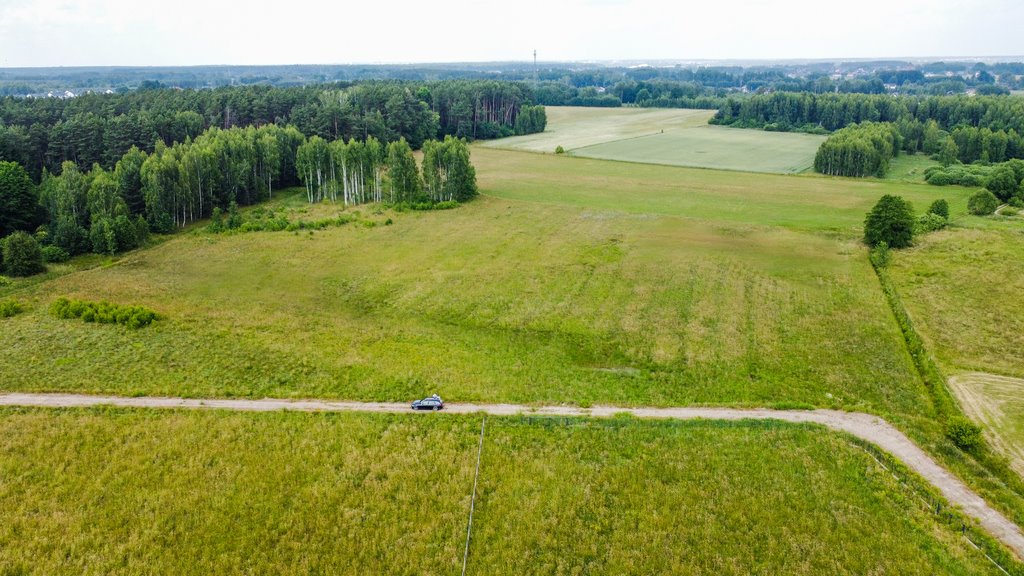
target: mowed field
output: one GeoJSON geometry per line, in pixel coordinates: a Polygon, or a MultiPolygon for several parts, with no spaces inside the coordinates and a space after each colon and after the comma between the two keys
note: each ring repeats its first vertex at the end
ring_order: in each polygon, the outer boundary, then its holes
{"type": "Polygon", "coordinates": [[[603,110],[567,107],[548,107],[548,128],[544,133],[497,140],[483,145],[488,147],[551,153],[560,145],[569,155],[608,160],[769,173],[797,173],[811,169],[816,152],[825,136],[746,130],[706,125],[713,111],[630,108],[603,110]]]}
{"type": "Polygon", "coordinates": [[[984,426],[986,435],[993,445],[1008,457],[1013,468],[1024,477],[1024,379],[977,372],[960,373],[950,378],[950,388],[954,392],[965,412],[976,421],[984,426]]]}
{"type": "Polygon", "coordinates": [[[558,145],[567,151],[593,145],[653,135],[661,132],[705,126],[715,111],[701,110],[642,108],[614,108],[552,107],[545,107],[548,121],[545,131],[541,133],[512,137],[481,143],[482,147],[546,153],[554,153],[558,145]]]}
{"type": "Polygon", "coordinates": [[[1024,220],[1014,221],[971,217],[964,223],[973,227],[956,228],[922,237],[914,248],[898,253],[892,262],[891,271],[909,313],[942,367],[949,374],[964,372],[987,372],[1024,378],[1024,289],[1024,220]]]}
{"type": "MultiPolygon", "coordinates": [[[[413,417],[364,414],[324,414],[2,409],[0,421],[0,574],[15,574],[456,574],[460,573],[480,424],[479,417],[413,417]]],[[[467,574],[869,574],[995,574],[998,570],[955,531],[937,523],[912,492],[866,454],[837,435],[812,427],[763,423],[674,423],[488,418],[467,574]]]]}

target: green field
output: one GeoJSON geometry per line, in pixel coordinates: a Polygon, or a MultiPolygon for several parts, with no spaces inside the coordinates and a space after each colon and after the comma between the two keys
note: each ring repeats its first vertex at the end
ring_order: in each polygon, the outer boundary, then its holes
{"type": "Polygon", "coordinates": [[[668,165],[770,173],[797,173],[809,170],[813,165],[815,153],[825,137],[805,134],[769,132],[713,126],[668,131],[654,135],[590,146],[572,150],[571,155],[591,158],[668,165]]]}
{"type": "Polygon", "coordinates": [[[815,135],[744,130],[707,125],[707,120],[713,115],[713,111],[628,108],[601,110],[590,108],[548,107],[548,128],[544,133],[503,139],[484,144],[485,147],[551,153],[559,146],[572,156],[643,163],[771,173],[794,173],[806,171],[812,166],[815,153],[825,137],[815,135]]]}
{"type": "MultiPolygon", "coordinates": [[[[0,574],[456,574],[460,573],[480,421],[479,417],[421,417],[356,414],[324,414],[2,409],[0,421],[0,574]]],[[[867,454],[824,429],[768,423],[672,423],[559,421],[489,418],[467,574],[747,574],[751,573],[824,574],[993,574],[996,569],[956,531],[937,523],[909,488],[899,484],[867,454]]]]}
{"type": "Polygon", "coordinates": [[[546,110],[548,122],[545,132],[496,140],[480,144],[485,147],[547,153],[554,153],[556,147],[561,146],[568,151],[592,145],[652,135],[667,131],[705,126],[715,111],[701,110],[642,108],[611,108],[555,107],[548,106],[546,110]]]}
{"type": "MultiPolygon", "coordinates": [[[[132,254],[118,264],[66,276],[26,289],[19,297],[31,305],[30,311],[4,321],[0,362],[6,390],[55,390],[207,396],[319,396],[369,400],[405,400],[434,390],[455,401],[592,404],[746,404],[797,403],[906,414],[927,413],[929,405],[861,247],[853,241],[751,223],[707,221],[641,212],[645,198],[622,195],[635,213],[486,197],[454,211],[396,214],[392,226],[338,228],[312,234],[256,233],[229,236],[185,235],[150,250],[132,254]],[[55,319],[46,312],[50,302],[59,296],[145,305],[168,318],[140,331],[55,319]]],[[[501,194],[488,163],[481,161],[485,192],[501,194]]],[[[586,161],[550,157],[571,167],[586,161]]]]}

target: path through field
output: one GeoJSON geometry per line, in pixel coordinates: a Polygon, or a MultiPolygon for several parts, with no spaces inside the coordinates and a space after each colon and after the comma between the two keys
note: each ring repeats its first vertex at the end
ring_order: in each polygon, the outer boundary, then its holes
{"type": "MultiPolygon", "coordinates": [[[[949,502],[960,507],[967,515],[977,520],[982,527],[1024,559],[1024,536],[1019,527],[993,508],[918,447],[906,436],[883,419],[869,414],[826,410],[783,410],[698,407],[656,408],[629,408],[598,406],[588,409],[565,406],[534,407],[506,404],[446,404],[445,412],[458,414],[531,415],[605,417],[626,413],[639,418],[670,419],[710,419],[725,420],[768,419],[799,423],[814,423],[847,433],[876,445],[902,462],[937,488],[949,502]]],[[[113,406],[134,408],[211,409],[250,411],[274,411],[281,410],[338,412],[351,411],[394,413],[412,413],[407,403],[396,403],[263,399],[258,400],[96,396],[68,394],[46,394],[12,393],[0,395],[0,406],[65,407],[113,406]]]]}

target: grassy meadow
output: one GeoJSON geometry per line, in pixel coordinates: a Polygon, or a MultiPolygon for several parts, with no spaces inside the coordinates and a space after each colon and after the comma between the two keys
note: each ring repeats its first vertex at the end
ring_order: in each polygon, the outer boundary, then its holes
{"type": "MultiPolygon", "coordinates": [[[[116,265],[92,269],[28,288],[19,295],[30,309],[4,322],[0,360],[5,389],[204,396],[317,396],[369,400],[403,400],[435,391],[454,401],[594,404],[799,404],[916,414],[928,412],[928,402],[861,248],[853,241],[755,224],[705,221],[666,215],[607,211],[486,196],[452,211],[393,214],[391,226],[349,226],[313,233],[187,234],[149,250],[130,254],[116,265]],[[53,318],[46,310],[56,296],[144,305],[167,317],[137,332],[53,318]]],[[[645,201],[639,193],[630,200],[636,211],[645,201]]]]}
{"type": "Polygon", "coordinates": [[[923,213],[934,199],[946,198],[954,218],[964,217],[971,190],[959,187],[939,187],[908,183],[813,176],[793,176],[696,169],[522,153],[475,148],[473,154],[482,191],[498,198],[580,207],[594,210],[651,215],[669,215],[718,223],[782,227],[801,232],[815,232],[850,240],[860,240],[865,215],[883,194],[898,194],[910,201],[918,213],[923,213]]]}
{"type": "MultiPolygon", "coordinates": [[[[260,414],[99,409],[89,410],[1,409],[0,420],[0,574],[368,574],[459,574],[481,420],[477,417],[278,413],[260,414]]],[[[552,427],[522,418],[488,418],[468,574],[830,573],[991,574],[996,568],[956,533],[925,513],[916,497],[866,454],[837,435],[816,428],[758,423],[563,421],[552,427]]]]}

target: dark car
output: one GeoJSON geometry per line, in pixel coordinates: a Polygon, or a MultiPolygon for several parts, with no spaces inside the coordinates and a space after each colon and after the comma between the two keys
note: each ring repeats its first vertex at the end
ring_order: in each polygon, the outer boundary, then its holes
{"type": "Polygon", "coordinates": [[[444,408],[444,404],[441,398],[436,394],[423,399],[413,401],[411,407],[415,410],[440,410],[444,408]]]}

